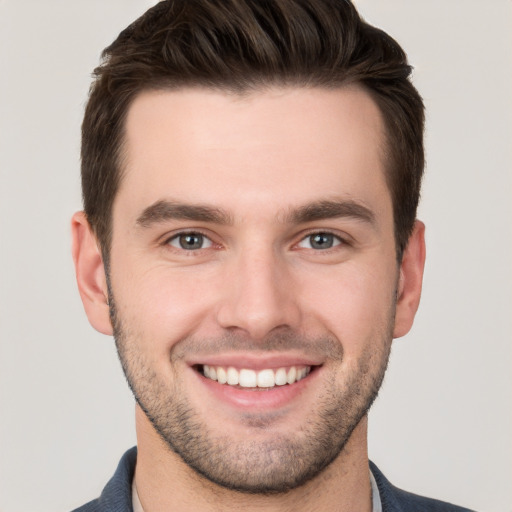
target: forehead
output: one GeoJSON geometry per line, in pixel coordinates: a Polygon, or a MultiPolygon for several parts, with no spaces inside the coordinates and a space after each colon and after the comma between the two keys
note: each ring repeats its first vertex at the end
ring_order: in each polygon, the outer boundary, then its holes
{"type": "Polygon", "coordinates": [[[250,204],[256,207],[274,208],[290,206],[309,200],[324,199],[328,194],[358,199],[364,203],[384,194],[389,199],[384,173],[384,128],[379,109],[368,93],[358,87],[345,87],[338,89],[302,88],[274,88],[241,95],[206,89],[189,89],[143,92],[135,99],[128,112],[125,136],[125,169],[118,196],[125,198],[134,209],[140,209],[168,196],[191,202],[222,202],[224,206],[250,204]]]}

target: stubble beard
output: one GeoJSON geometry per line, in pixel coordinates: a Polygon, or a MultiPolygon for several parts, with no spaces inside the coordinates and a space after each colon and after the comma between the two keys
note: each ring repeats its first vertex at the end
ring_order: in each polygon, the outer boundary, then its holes
{"type": "MultiPolygon", "coordinates": [[[[123,324],[117,312],[112,294],[110,294],[110,312],[118,354],[127,380],[137,402],[169,449],[180,456],[188,466],[211,482],[227,489],[249,494],[270,495],[284,493],[303,485],[317,476],[340,455],[354,430],[371,407],[381,386],[387,366],[390,351],[395,308],[393,304],[387,324],[379,330],[379,339],[375,339],[359,360],[356,368],[351,370],[340,387],[332,373],[328,378],[322,394],[315,405],[315,414],[304,413],[307,418],[299,429],[288,434],[270,435],[263,441],[246,438],[235,443],[231,436],[211,430],[207,418],[202,417],[194,410],[181,383],[176,381],[170,386],[158,375],[138,348],[137,339],[123,324]]],[[[305,340],[301,338],[301,345],[308,344],[318,350],[320,346],[328,353],[329,362],[341,364],[343,357],[342,343],[335,339],[305,340]]],[[[269,413],[249,413],[241,420],[260,433],[262,429],[271,429],[275,417],[269,413]]],[[[298,336],[290,330],[268,339],[265,345],[270,349],[278,346],[293,348],[297,346],[298,336]]],[[[236,338],[230,337],[229,341],[207,341],[215,347],[217,342],[222,346],[237,344],[236,338]]],[[[184,339],[174,346],[186,351],[188,340],[184,339]]],[[[260,351],[265,344],[257,343],[260,351]]]]}

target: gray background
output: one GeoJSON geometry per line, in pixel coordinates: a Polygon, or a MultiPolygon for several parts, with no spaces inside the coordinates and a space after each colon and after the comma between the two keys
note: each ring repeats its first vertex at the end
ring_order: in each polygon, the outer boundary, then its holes
{"type": "MultiPolygon", "coordinates": [[[[424,293],[415,327],[407,337],[396,341],[384,389],[370,416],[370,456],[394,483],[409,490],[456,502],[485,512],[512,511],[512,380],[511,376],[512,288],[512,153],[512,46],[511,42],[512,2],[508,0],[473,1],[469,0],[361,0],[356,3],[365,17],[389,32],[403,45],[416,69],[415,81],[428,107],[427,147],[428,164],[420,215],[427,225],[428,253],[424,293]]],[[[97,334],[87,323],[76,289],[70,255],[69,218],[80,206],[79,173],[79,127],[92,70],[97,63],[100,51],[116,34],[155,1],[131,0],[0,0],[0,512],[66,511],[98,495],[124,450],[135,443],[132,400],[117,361],[112,339],[97,334]]]]}

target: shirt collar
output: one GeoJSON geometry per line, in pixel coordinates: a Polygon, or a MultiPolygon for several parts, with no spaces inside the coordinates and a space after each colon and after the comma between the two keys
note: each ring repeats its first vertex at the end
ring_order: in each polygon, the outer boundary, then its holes
{"type": "MultiPolygon", "coordinates": [[[[372,494],[372,512],[382,512],[382,505],[378,488],[373,474],[370,470],[370,479],[372,494]]],[[[143,508],[138,495],[136,486],[135,479],[133,479],[132,486],[132,500],[133,512],[144,512],[143,508]]]]}

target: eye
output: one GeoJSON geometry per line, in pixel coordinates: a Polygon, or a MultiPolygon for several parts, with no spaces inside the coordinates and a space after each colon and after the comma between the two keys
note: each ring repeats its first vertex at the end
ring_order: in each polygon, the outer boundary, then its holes
{"type": "Polygon", "coordinates": [[[167,243],[173,247],[184,250],[191,251],[203,249],[212,247],[212,241],[207,237],[200,233],[194,232],[189,232],[187,233],[181,233],[171,238],[167,243]]]}
{"type": "Polygon", "coordinates": [[[318,250],[325,250],[339,245],[343,242],[339,237],[331,233],[327,232],[318,232],[309,235],[303,239],[299,242],[298,246],[302,248],[318,250]]]}

